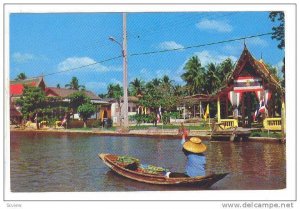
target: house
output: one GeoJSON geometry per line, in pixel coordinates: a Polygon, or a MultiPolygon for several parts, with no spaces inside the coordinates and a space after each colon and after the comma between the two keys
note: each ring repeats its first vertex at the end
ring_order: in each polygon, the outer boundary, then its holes
{"type": "MultiPolygon", "coordinates": [[[[122,113],[124,110],[123,103],[124,101],[122,97],[121,99],[120,108],[117,100],[113,98],[106,98],[102,99],[103,102],[107,102],[107,105],[103,104],[100,109],[100,119],[102,120],[108,118],[106,119],[111,119],[115,125],[116,124],[119,123],[120,119],[120,110],[121,112],[121,116],[122,118],[122,113]]],[[[138,98],[133,96],[129,96],[128,99],[128,116],[134,115],[137,114],[138,106],[138,98]]]]}
{"type": "Polygon", "coordinates": [[[28,79],[22,80],[16,80],[10,81],[10,96],[12,101],[14,101],[22,95],[24,89],[24,85],[36,87],[40,87],[44,92],[46,87],[43,77],[39,77],[37,78],[28,79]]]}
{"type": "MultiPolygon", "coordinates": [[[[100,106],[109,104],[107,103],[109,102],[104,101],[99,97],[92,92],[87,90],[77,90],[64,88],[48,87],[45,90],[46,96],[49,97],[59,97],[63,99],[63,101],[68,102],[70,102],[69,101],[68,97],[72,94],[76,92],[80,91],[84,92],[85,95],[90,98],[92,104],[96,105],[97,109],[96,114],[91,117],[91,118],[96,119],[100,119],[100,106]]],[[[79,119],[79,115],[78,114],[74,114],[74,119],[79,119]]]]}
{"type": "Polygon", "coordinates": [[[20,80],[16,80],[10,81],[10,119],[11,123],[20,123],[22,118],[22,115],[20,111],[20,108],[15,105],[15,103],[16,99],[21,98],[19,97],[23,94],[24,86],[24,85],[36,87],[40,87],[44,92],[46,86],[44,81],[43,77],[40,77],[36,78],[20,80]]]}

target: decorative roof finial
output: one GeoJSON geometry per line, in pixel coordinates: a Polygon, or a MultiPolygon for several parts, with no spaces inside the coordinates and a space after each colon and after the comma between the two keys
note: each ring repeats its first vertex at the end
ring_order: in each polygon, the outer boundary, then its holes
{"type": "Polygon", "coordinates": [[[246,41],[245,43],[246,39],[244,39],[244,48],[248,48],[246,46],[246,41]]]}
{"type": "Polygon", "coordinates": [[[259,59],[263,60],[263,55],[261,51],[261,58],[259,59]]]}

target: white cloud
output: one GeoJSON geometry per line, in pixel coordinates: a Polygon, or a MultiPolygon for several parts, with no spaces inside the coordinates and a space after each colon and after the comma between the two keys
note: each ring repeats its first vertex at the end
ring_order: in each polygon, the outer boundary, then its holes
{"type": "Polygon", "coordinates": [[[35,55],[28,53],[23,53],[17,52],[13,54],[12,55],[13,61],[17,62],[18,63],[23,63],[27,62],[31,60],[33,60],[37,57],[35,55]]]}
{"type": "Polygon", "coordinates": [[[120,67],[110,66],[106,66],[96,62],[96,61],[91,58],[87,57],[70,57],[66,59],[58,64],[58,70],[60,71],[64,71],[78,68],[78,69],[82,68],[83,69],[89,69],[94,70],[100,72],[118,71],[122,71],[122,68],[120,67]]]}
{"type": "Polygon", "coordinates": [[[237,57],[230,55],[221,54],[214,52],[213,52],[206,50],[204,50],[200,52],[196,52],[195,55],[200,59],[202,67],[203,66],[205,66],[210,63],[218,64],[224,61],[225,59],[230,58],[233,62],[237,61],[237,57]]]}
{"type": "Polygon", "coordinates": [[[210,20],[206,19],[202,19],[201,21],[196,24],[197,27],[202,30],[207,30],[226,33],[233,31],[233,27],[228,23],[224,21],[210,20]]]}
{"type": "Polygon", "coordinates": [[[159,44],[159,49],[164,50],[170,50],[174,49],[183,48],[184,46],[175,42],[176,41],[166,41],[159,44]]]}

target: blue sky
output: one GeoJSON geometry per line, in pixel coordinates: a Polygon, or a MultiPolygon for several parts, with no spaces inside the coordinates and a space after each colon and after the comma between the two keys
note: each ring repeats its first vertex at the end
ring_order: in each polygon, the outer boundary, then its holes
{"type": "MultiPolygon", "coordinates": [[[[80,84],[85,85],[87,89],[97,94],[106,92],[106,88],[109,83],[122,83],[122,58],[66,72],[62,71],[86,65],[121,55],[121,47],[107,38],[112,35],[117,41],[122,42],[122,13],[88,13],[52,14],[10,14],[10,76],[13,80],[19,73],[23,72],[29,77],[45,75],[46,86],[55,86],[59,83],[61,87],[70,82],[73,75],[79,79],[80,84]],[[48,73],[62,72],[56,74],[47,76],[48,73]]],[[[202,12],[196,13],[183,12],[179,13],[127,13],[128,54],[184,47],[232,39],[269,32],[276,24],[271,22],[268,16],[268,12],[202,12]]],[[[148,81],[155,77],[160,77],[167,75],[178,84],[184,84],[180,77],[183,72],[183,66],[190,57],[195,55],[199,57],[203,66],[210,62],[219,63],[228,57],[236,61],[239,57],[243,48],[243,41],[237,41],[222,44],[149,55],[133,56],[128,56],[128,76],[129,82],[135,78],[139,78],[148,81]]],[[[263,36],[246,40],[246,44],[252,55],[258,59],[262,56],[265,62],[277,67],[281,67],[284,51],[277,48],[278,42],[269,36],[263,36]]]]}

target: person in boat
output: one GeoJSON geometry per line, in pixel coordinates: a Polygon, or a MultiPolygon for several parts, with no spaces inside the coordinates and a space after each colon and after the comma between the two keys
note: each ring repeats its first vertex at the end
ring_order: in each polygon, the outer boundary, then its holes
{"type": "Polygon", "coordinates": [[[182,136],[181,144],[183,145],[186,141],[188,136],[189,130],[185,127],[183,123],[181,123],[181,125],[179,129],[178,130],[178,134],[182,136]]]}
{"type": "Polygon", "coordinates": [[[206,162],[206,158],[204,154],[207,148],[205,144],[203,144],[201,139],[197,137],[192,137],[183,144],[182,152],[186,155],[187,159],[187,161],[185,169],[185,173],[176,173],[168,172],[167,171],[166,176],[170,178],[183,177],[188,177],[205,176],[206,172],[205,171],[206,162]]]}

